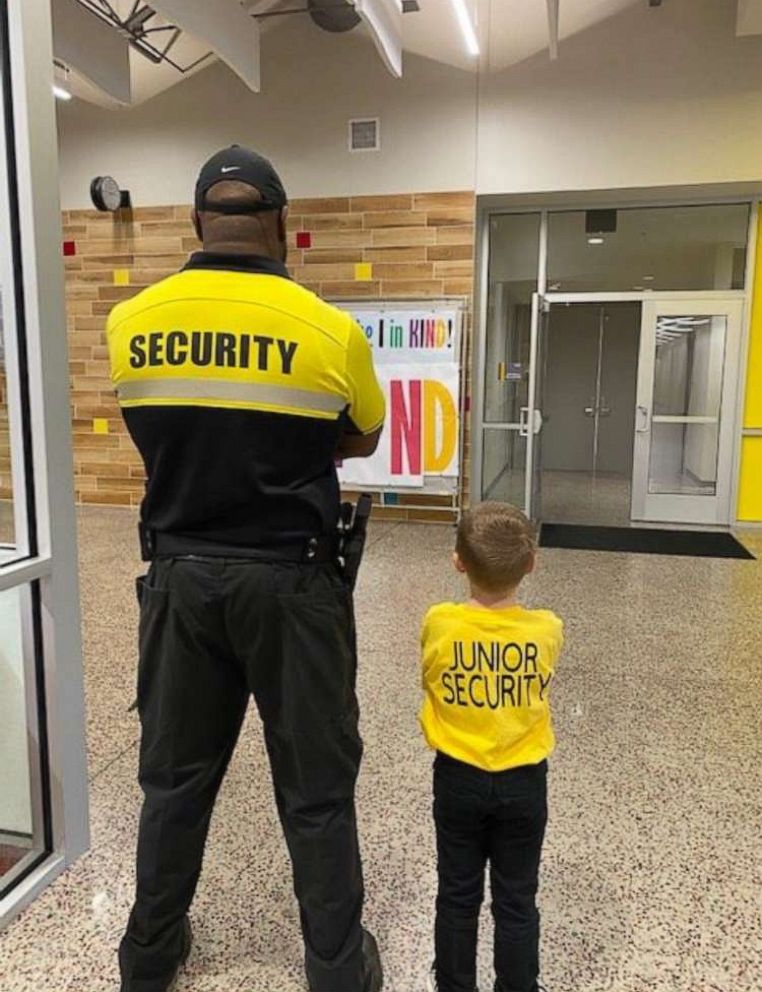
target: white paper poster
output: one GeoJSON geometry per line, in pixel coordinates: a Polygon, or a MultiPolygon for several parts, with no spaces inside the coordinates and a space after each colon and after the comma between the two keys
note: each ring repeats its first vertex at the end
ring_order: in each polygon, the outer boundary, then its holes
{"type": "Polygon", "coordinates": [[[422,488],[427,478],[458,479],[459,457],[460,314],[454,307],[410,310],[371,309],[358,307],[351,309],[372,345],[377,376],[385,394],[387,405],[387,418],[377,451],[368,459],[348,459],[339,469],[340,483],[353,487],[422,488]]]}

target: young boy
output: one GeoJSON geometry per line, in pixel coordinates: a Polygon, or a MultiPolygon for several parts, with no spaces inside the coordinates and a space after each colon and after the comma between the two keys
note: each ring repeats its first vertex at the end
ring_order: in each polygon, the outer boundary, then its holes
{"type": "Polygon", "coordinates": [[[435,962],[429,984],[430,992],[473,992],[476,988],[476,956],[479,913],[483,899],[485,866],[490,863],[495,939],[495,992],[539,992],[539,915],[535,904],[540,858],[547,817],[546,794],[547,759],[554,746],[548,699],[550,681],[563,643],[563,624],[551,611],[525,609],[516,602],[519,584],[535,568],[536,544],[534,529],[521,511],[505,504],[482,503],[461,516],[453,559],[456,570],[467,575],[471,597],[465,604],[442,603],[429,609],[422,630],[424,700],[420,720],[427,742],[437,753],[434,765],[434,815],[437,838],[439,883],[435,935],[435,962]]]}

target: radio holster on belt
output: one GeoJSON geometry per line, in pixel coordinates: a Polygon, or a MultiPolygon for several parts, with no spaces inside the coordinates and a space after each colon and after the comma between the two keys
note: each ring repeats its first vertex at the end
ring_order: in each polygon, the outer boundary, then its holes
{"type": "Polygon", "coordinates": [[[342,567],[345,580],[350,589],[354,590],[364,550],[368,523],[372,509],[372,498],[370,494],[364,493],[359,496],[356,505],[346,502],[341,504],[339,526],[339,560],[342,567]]]}
{"type": "Polygon", "coordinates": [[[154,532],[146,526],[141,519],[138,525],[140,549],[142,561],[146,562],[151,561],[155,558],[155,545],[154,532]]]}

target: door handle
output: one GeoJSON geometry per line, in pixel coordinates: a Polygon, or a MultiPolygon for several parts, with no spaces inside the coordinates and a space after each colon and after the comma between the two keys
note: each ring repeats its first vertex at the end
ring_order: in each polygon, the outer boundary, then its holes
{"type": "MultiPolygon", "coordinates": [[[[529,407],[520,407],[519,428],[519,436],[524,437],[528,437],[529,433],[529,407]]],[[[540,433],[544,422],[542,412],[535,407],[532,428],[532,433],[536,435],[540,433]]]]}
{"type": "Polygon", "coordinates": [[[641,433],[647,433],[650,428],[650,421],[649,410],[646,406],[639,404],[636,409],[636,432],[641,433]]]}
{"type": "Polygon", "coordinates": [[[605,397],[601,397],[599,409],[599,415],[602,417],[607,417],[611,415],[611,407],[607,406],[606,399],[605,397]]]}
{"type": "Polygon", "coordinates": [[[588,406],[584,408],[584,412],[585,416],[592,418],[595,414],[595,406],[588,406]]]}
{"type": "Polygon", "coordinates": [[[524,437],[528,437],[528,424],[529,406],[520,407],[519,426],[519,436],[524,437]]]}

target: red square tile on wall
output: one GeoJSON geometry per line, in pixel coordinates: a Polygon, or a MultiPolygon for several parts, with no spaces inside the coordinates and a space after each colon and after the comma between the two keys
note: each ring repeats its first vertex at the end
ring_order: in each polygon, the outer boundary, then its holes
{"type": "Polygon", "coordinates": [[[301,231],[303,232],[297,232],[296,237],[296,242],[297,248],[311,248],[312,243],[311,236],[311,232],[301,231]]]}
{"type": "Polygon", "coordinates": [[[72,241],[63,241],[63,256],[74,256],[76,253],[76,245],[75,241],[71,240],[72,241]]]}

